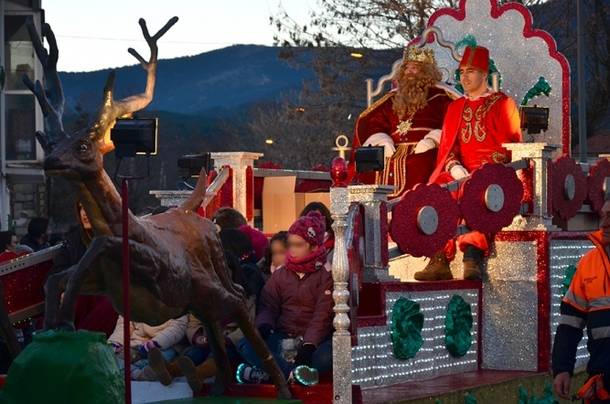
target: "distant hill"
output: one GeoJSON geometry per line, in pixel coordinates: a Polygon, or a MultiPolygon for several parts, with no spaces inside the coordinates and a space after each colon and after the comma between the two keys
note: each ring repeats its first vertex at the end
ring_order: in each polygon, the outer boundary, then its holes
{"type": "MultiPolygon", "coordinates": [[[[281,96],[300,89],[304,80],[313,79],[313,71],[305,69],[298,69],[290,65],[279,57],[282,48],[253,45],[237,45],[192,56],[160,60],[158,68],[155,99],[147,109],[189,114],[196,114],[214,109],[216,113],[229,112],[238,107],[259,102],[279,100],[281,96]]],[[[109,69],[91,72],[71,73],[61,72],[60,75],[66,96],[66,104],[69,111],[73,111],[77,104],[87,111],[94,110],[99,105],[102,89],[109,69]]],[[[117,68],[116,91],[116,98],[143,91],[145,83],[145,73],[139,65],[117,68]]]]}

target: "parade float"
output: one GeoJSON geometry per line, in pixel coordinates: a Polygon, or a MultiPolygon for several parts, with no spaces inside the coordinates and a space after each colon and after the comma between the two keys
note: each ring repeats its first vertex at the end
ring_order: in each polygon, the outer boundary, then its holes
{"type": "MultiPolygon", "coordinates": [[[[286,196],[286,184],[290,184],[293,198],[284,201],[289,212],[305,199],[329,200],[336,240],[333,262],[334,298],[333,372],[316,387],[290,386],[292,397],[303,402],[339,402],[553,403],[549,376],[552,339],[558,320],[560,302],[580,257],[592,247],[586,235],[598,226],[598,213],[610,190],[610,163],[604,158],[577,163],[570,151],[570,68],[550,34],[533,28],[531,13],[519,3],[498,4],[496,0],[461,0],[457,8],[439,10],[430,17],[425,32],[411,44],[433,49],[444,76],[444,84],[456,91],[455,68],[460,56],[459,44],[469,40],[491,49],[493,85],[521,103],[525,143],[504,145],[512,152],[512,163],[485,165],[467,178],[443,186],[422,184],[398,198],[389,199],[392,186],[349,184],[347,164],[342,157],[334,159],[329,173],[256,167],[261,154],[248,152],[211,153],[214,169],[207,176],[208,185],[201,207],[208,217],[223,205],[236,208],[252,223],[264,223],[272,229],[278,195],[286,196]],[[473,229],[495,237],[482,281],[416,282],[412,275],[426,265],[426,259],[456,235],[473,229]],[[450,195],[460,187],[463,191],[457,200],[450,195]]],[[[5,286],[5,304],[13,321],[20,321],[40,313],[42,279],[54,252],[48,251],[38,255],[34,254],[0,265],[0,275],[5,286]]],[[[240,397],[278,397],[275,385],[244,385],[230,384],[224,395],[240,397]]],[[[191,191],[151,190],[164,206],[180,206],[193,199],[191,191]]],[[[369,105],[391,85],[392,72],[367,84],[369,105]]],[[[585,335],[577,351],[577,368],[585,365],[587,358],[585,335]]],[[[451,265],[456,279],[461,279],[461,266],[451,265]]],[[[344,154],[346,144],[336,147],[344,154]]]]}

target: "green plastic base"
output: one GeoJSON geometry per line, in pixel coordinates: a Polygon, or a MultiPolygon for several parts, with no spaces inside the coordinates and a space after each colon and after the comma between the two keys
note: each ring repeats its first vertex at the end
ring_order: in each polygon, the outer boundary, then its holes
{"type": "Polygon", "coordinates": [[[105,337],[102,333],[57,331],[48,331],[34,336],[33,342],[17,357],[10,367],[4,388],[0,393],[0,403],[14,404],[31,403],[60,404],[114,404],[123,402],[124,391],[122,373],[117,366],[112,349],[107,345],[105,337]]]}

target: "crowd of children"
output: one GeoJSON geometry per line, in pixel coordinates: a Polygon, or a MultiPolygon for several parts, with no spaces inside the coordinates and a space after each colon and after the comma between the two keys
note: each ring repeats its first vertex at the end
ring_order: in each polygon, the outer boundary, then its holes
{"type": "MultiPolygon", "coordinates": [[[[319,374],[330,371],[332,364],[332,277],[330,271],[334,238],[331,226],[332,222],[328,209],[322,203],[313,203],[307,206],[288,231],[281,231],[269,238],[249,225],[241,213],[231,208],[220,208],[213,217],[234,282],[244,289],[253,322],[266,342],[281,369],[289,380],[305,385],[318,384],[319,374]]],[[[206,337],[206,327],[194,316],[189,314],[156,327],[136,322],[131,323],[131,345],[128,350],[123,347],[123,318],[119,316],[114,330],[108,339],[116,354],[117,361],[121,367],[123,355],[130,354],[132,359],[132,380],[160,381],[163,385],[170,385],[176,377],[185,377],[194,392],[201,390],[206,380],[215,376],[217,368],[206,337]]],[[[262,368],[262,363],[235,323],[229,317],[222,324],[228,354],[238,383],[265,383],[270,379],[262,368]]],[[[81,220],[81,231],[85,229],[81,220]]]]}
{"type": "MultiPolygon", "coordinates": [[[[313,385],[319,381],[319,373],[329,372],[332,365],[332,346],[331,342],[333,310],[331,264],[334,238],[330,213],[324,205],[316,202],[308,205],[288,230],[276,233],[270,239],[261,232],[249,225],[242,214],[231,208],[220,208],[213,217],[234,282],[244,289],[252,320],[287,378],[302,385],[313,385]]],[[[169,386],[175,378],[184,376],[195,393],[202,389],[205,380],[215,376],[217,369],[206,335],[206,327],[194,316],[189,314],[157,326],[136,322],[130,323],[130,347],[123,347],[123,317],[118,315],[106,297],[81,296],[77,302],[75,324],[77,328],[107,333],[109,345],[113,348],[119,367],[123,366],[123,355],[130,355],[132,380],[149,381],[157,380],[169,386]]],[[[270,378],[262,368],[262,363],[236,324],[229,317],[221,323],[230,360],[238,383],[266,383],[270,378]]],[[[52,272],[64,270],[78,262],[92,240],[91,227],[84,209],[77,204],[79,224],[68,232],[62,248],[54,261],[52,272]]],[[[47,246],[47,219],[38,218],[32,221],[27,235],[18,243],[15,235],[10,232],[0,232],[0,261],[13,259],[21,254],[37,251],[47,246]]]]}

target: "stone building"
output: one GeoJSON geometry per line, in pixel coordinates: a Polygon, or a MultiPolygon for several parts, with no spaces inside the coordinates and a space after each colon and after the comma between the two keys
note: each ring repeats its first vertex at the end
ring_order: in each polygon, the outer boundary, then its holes
{"type": "Polygon", "coordinates": [[[42,68],[35,55],[32,43],[26,28],[26,20],[31,17],[39,32],[45,15],[41,7],[41,0],[0,0],[0,17],[2,21],[0,32],[0,189],[0,229],[14,228],[18,234],[23,234],[30,217],[46,215],[47,198],[44,174],[42,168],[43,151],[33,135],[37,130],[42,130],[44,125],[42,112],[34,97],[22,82],[22,76],[26,73],[33,81],[42,79],[42,68]]]}

